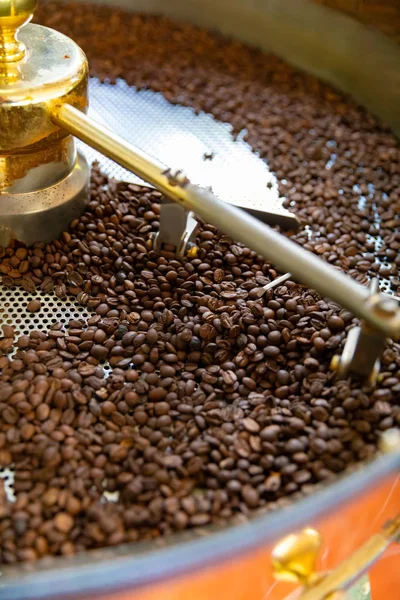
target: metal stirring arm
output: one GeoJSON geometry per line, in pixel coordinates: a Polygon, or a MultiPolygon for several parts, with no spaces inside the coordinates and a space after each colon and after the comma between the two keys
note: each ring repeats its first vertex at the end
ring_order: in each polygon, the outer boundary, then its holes
{"type": "Polygon", "coordinates": [[[174,248],[177,256],[181,258],[187,255],[194,255],[198,252],[194,242],[196,231],[198,227],[198,223],[191,212],[189,212],[183,207],[175,203],[162,200],[160,208],[160,230],[151,238],[152,246],[156,251],[160,251],[167,246],[174,248]]]}
{"type": "MultiPolygon", "coordinates": [[[[371,327],[368,323],[362,321],[360,326],[354,328],[349,331],[343,351],[341,356],[334,356],[332,360],[331,367],[336,370],[339,376],[344,377],[353,372],[364,377],[368,377],[373,383],[379,374],[380,366],[379,358],[384,350],[386,343],[386,336],[381,332],[371,327]]],[[[379,284],[377,279],[373,279],[370,283],[368,290],[370,301],[379,301],[379,284]]]]}
{"type": "Polygon", "coordinates": [[[209,191],[192,184],[181,171],[173,173],[164,165],[97,123],[86,115],[68,104],[64,104],[53,111],[52,118],[55,123],[152,185],[187,211],[191,211],[256,252],[267,260],[285,271],[290,271],[295,279],[349,310],[382,337],[391,337],[397,339],[400,335],[400,313],[397,303],[378,293],[371,295],[367,288],[359,284],[337,269],[272,229],[244,211],[222,201],[209,191]]]}

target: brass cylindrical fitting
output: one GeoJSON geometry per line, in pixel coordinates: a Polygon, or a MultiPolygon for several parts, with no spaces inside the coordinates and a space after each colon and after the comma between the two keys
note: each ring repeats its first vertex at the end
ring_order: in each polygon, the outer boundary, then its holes
{"type": "Polygon", "coordinates": [[[87,107],[88,65],[83,51],[71,40],[62,34],[39,25],[29,24],[37,0],[0,0],[0,244],[5,245],[12,237],[30,243],[37,240],[47,241],[58,235],[68,224],[68,220],[81,212],[87,197],[88,168],[83,157],[77,157],[75,138],[53,123],[51,115],[56,106],[68,103],[86,112],[87,107]],[[50,187],[63,184],[63,203],[56,211],[54,205],[49,205],[49,194],[43,194],[50,187]],[[36,231],[37,238],[32,241],[32,206],[35,206],[35,222],[41,222],[40,213],[46,217],[47,226],[45,231],[36,231]],[[73,210],[65,210],[70,202],[75,206],[73,210]],[[78,186],[74,173],[79,169],[78,186]],[[50,220],[45,213],[50,211],[54,213],[50,220]],[[82,168],[86,174],[82,178],[82,168]],[[81,189],[84,178],[86,184],[81,189]],[[17,206],[19,213],[14,213],[17,206]]]}

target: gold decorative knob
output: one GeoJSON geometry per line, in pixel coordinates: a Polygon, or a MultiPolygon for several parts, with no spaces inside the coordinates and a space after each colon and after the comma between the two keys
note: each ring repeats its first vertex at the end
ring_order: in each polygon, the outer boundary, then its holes
{"type": "Polygon", "coordinates": [[[318,532],[311,528],[307,528],[297,534],[290,534],[276,545],[272,553],[272,563],[274,571],[274,575],[277,580],[298,583],[305,587],[309,585],[316,579],[316,561],[321,545],[321,537],[318,532]]]}
{"type": "MultiPolygon", "coordinates": [[[[383,527],[381,531],[371,537],[357,550],[340,564],[332,571],[325,573],[316,573],[316,560],[321,544],[321,536],[317,531],[308,528],[296,534],[291,534],[279,542],[275,547],[272,553],[272,563],[275,579],[288,582],[297,583],[302,587],[288,597],[287,600],[344,600],[344,598],[370,599],[370,589],[368,580],[362,580],[362,576],[367,572],[368,568],[378,560],[392,543],[400,544],[400,516],[397,516],[383,527]]],[[[398,448],[398,437],[392,432],[390,446],[398,448]]]]}
{"type": "Polygon", "coordinates": [[[26,24],[32,19],[37,4],[37,0],[0,0],[0,63],[8,63],[21,60],[25,55],[25,48],[24,44],[18,41],[17,36],[19,29],[26,24]]]}

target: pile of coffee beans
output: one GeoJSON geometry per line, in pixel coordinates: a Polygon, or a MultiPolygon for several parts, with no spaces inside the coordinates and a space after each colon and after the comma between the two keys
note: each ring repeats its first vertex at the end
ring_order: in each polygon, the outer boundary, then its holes
{"type": "MultiPolygon", "coordinates": [[[[148,246],[149,236],[158,230],[160,193],[149,188],[110,180],[93,168],[89,209],[56,241],[27,248],[17,242],[0,251],[2,285],[74,298],[92,314],[87,321],[78,319],[18,337],[13,327],[5,324],[0,342],[0,467],[15,470],[14,501],[10,501],[0,483],[0,563],[7,564],[163,536],[176,531],[245,519],[252,513],[276,508],[375,454],[380,433],[400,423],[400,347],[390,341],[382,357],[381,381],[376,387],[354,380],[337,381],[329,367],[333,355],[341,351],[348,331],[355,321],[350,313],[291,280],[259,298],[255,290],[278,276],[274,267],[209,224],[200,223],[197,257],[180,261],[170,254],[156,253],[148,246]]],[[[364,283],[371,274],[388,277],[394,290],[399,284],[399,148],[388,130],[365,112],[323,84],[254,49],[170,20],[84,5],[49,3],[42,8],[41,21],[72,36],[88,53],[93,75],[109,80],[124,76],[128,83],[162,92],[168,100],[210,112],[217,118],[231,122],[236,133],[246,127],[250,144],[267,160],[281,182],[279,189],[305,226],[292,238],[364,283]]],[[[33,315],[41,308],[39,295],[26,307],[33,315]]]]}

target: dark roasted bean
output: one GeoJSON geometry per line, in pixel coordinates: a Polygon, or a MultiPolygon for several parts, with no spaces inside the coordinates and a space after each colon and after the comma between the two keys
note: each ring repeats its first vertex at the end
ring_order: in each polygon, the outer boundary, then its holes
{"type": "Polygon", "coordinates": [[[26,307],[28,311],[33,313],[38,311],[41,307],[42,305],[40,301],[41,300],[31,300],[27,305],[27,307],[26,307]]]}

